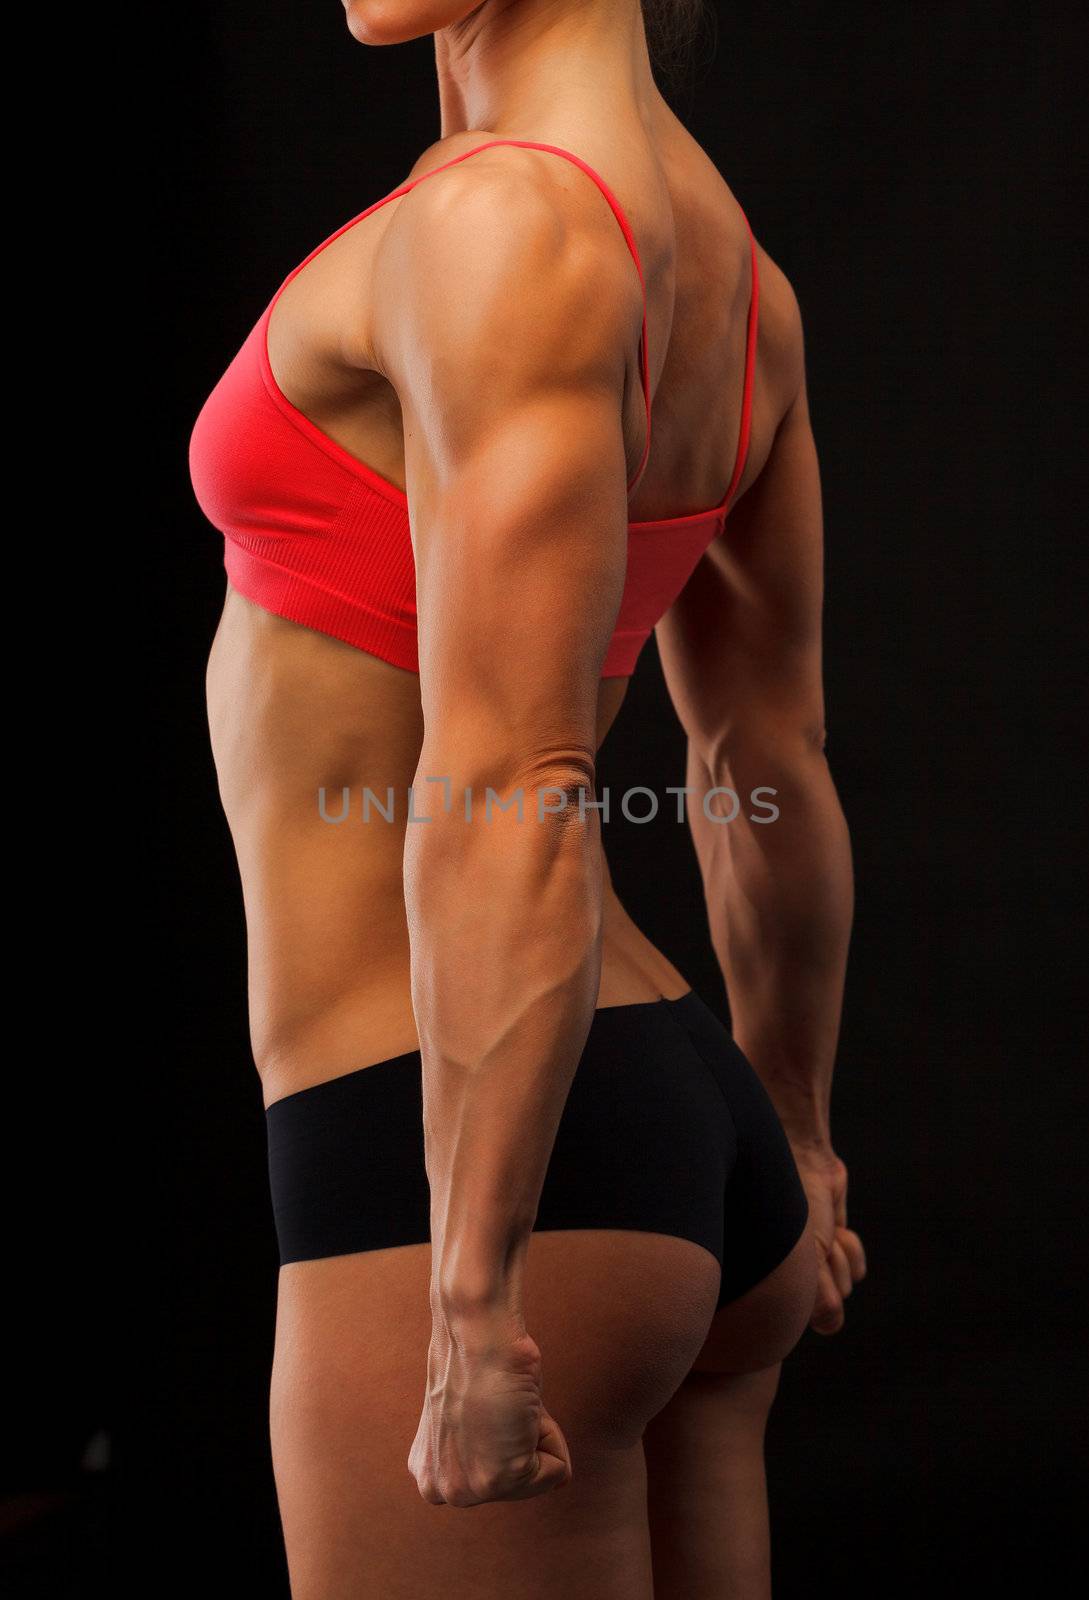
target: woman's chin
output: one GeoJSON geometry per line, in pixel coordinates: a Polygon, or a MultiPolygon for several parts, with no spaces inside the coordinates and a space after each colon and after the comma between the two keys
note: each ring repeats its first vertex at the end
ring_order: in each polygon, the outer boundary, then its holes
{"type": "Polygon", "coordinates": [[[475,8],[470,0],[344,0],[347,23],[353,38],[365,45],[389,45],[425,36],[451,24],[475,8]]]}
{"type": "Polygon", "coordinates": [[[365,45],[380,45],[400,42],[414,35],[404,31],[404,8],[388,4],[388,0],[345,0],[346,19],[349,31],[356,41],[365,45]]]}

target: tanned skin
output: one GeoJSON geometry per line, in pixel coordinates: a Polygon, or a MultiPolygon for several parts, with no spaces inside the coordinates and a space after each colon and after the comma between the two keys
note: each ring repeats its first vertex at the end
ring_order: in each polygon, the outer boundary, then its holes
{"type": "Polygon", "coordinates": [[[209,712],[220,786],[240,862],[249,936],[251,1032],[266,1101],[420,1047],[433,1243],[293,1264],[281,1270],[272,1402],[273,1451],[294,1597],[479,1595],[481,1576],[511,1600],[563,1593],[603,1600],[766,1595],[769,1574],[761,1440],[781,1361],[808,1323],[831,1332],[864,1261],[844,1216],[845,1174],[829,1143],[828,1100],[851,900],[847,840],[820,744],[820,488],[805,408],[800,320],[790,287],[761,248],[761,321],[752,445],[727,528],[658,632],[663,661],[692,752],[688,782],[779,787],[782,818],[770,828],[695,829],[715,945],[730,985],[736,1035],[775,1097],[806,1180],[814,1226],[764,1284],[716,1314],[718,1263],[691,1241],[631,1231],[530,1232],[558,1121],[595,1008],[679,997],[689,983],[631,922],[611,887],[592,800],[596,754],[622,703],[627,683],[598,676],[623,587],[627,519],[685,514],[721,500],[736,449],[750,277],[748,235],[732,194],[653,85],[637,0],[488,0],[482,5],[349,0],[348,25],[368,45],[435,34],[443,135],[405,176],[414,177],[496,137],[533,139],[576,151],[606,178],[634,227],[646,275],[654,430],[652,459],[629,500],[624,485],[643,453],[645,418],[637,366],[641,297],[632,259],[601,192],[566,160],[504,146],[435,176],[347,231],[290,282],[271,317],[268,354],[280,388],[318,427],[409,495],[418,588],[420,676],[264,612],[230,590],[208,667],[209,712]],[[317,814],[317,788],[408,792],[425,823],[328,826],[317,814]],[[504,804],[523,789],[524,812],[485,807],[489,788],[504,804]]]}
{"type": "Polygon", "coordinates": [[[866,1270],[861,1241],[846,1225],[846,1169],[830,1142],[830,1098],[852,914],[852,873],[848,833],[827,762],[821,659],[823,540],[819,469],[808,409],[801,316],[789,284],[769,263],[764,274],[779,317],[766,338],[765,375],[772,370],[790,397],[761,474],[730,515],[727,535],[715,541],[656,634],[667,683],[688,737],[688,783],[698,797],[719,786],[746,797],[758,787],[774,790],[779,815],[769,824],[744,805],[729,826],[714,823],[697,803],[688,812],[702,873],[713,943],[727,984],[735,1039],[763,1078],[787,1131],[808,1195],[820,1266],[819,1294],[811,1325],[822,1334],[838,1331],[844,1320],[843,1301],[866,1270]]]}

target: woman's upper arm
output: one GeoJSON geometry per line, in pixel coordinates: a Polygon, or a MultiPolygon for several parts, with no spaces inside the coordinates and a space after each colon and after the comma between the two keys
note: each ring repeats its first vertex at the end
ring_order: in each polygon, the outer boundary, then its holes
{"type": "Polygon", "coordinates": [[[670,694],[690,738],[710,764],[736,739],[758,728],[762,738],[823,739],[821,632],[823,593],[823,524],[819,467],[807,402],[799,318],[794,329],[797,382],[779,424],[766,464],[750,489],[731,510],[723,530],[704,555],[682,593],[656,631],[670,694]]]}
{"type": "Polygon", "coordinates": [[[399,397],[403,415],[407,488],[414,549],[425,744],[455,760],[460,750],[478,768],[484,751],[498,766],[592,752],[599,674],[620,604],[626,561],[628,471],[622,412],[633,330],[637,340],[641,307],[631,296],[631,261],[581,195],[525,182],[525,167],[513,164],[483,172],[443,174],[442,185],[420,185],[384,242],[376,301],[382,320],[377,353],[399,397]]]}

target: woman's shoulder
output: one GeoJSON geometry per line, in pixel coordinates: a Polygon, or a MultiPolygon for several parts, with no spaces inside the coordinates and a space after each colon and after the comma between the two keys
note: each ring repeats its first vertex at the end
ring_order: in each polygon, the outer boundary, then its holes
{"type": "Polygon", "coordinates": [[[590,181],[558,161],[547,162],[538,149],[499,143],[484,147],[465,142],[464,149],[415,173],[420,180],[403,196],[377,250],[372,288],[376,325],[388,345],[394,322],[413,322],[413,341],[460,328],[462,349],[478,334],[482,348],[493,347],[504,328],[521,343],[555,344],[554,356],[584,339],[589,308],[602,350],[625,348],[642,312],[642,291],[625,238],[590,181]]]}

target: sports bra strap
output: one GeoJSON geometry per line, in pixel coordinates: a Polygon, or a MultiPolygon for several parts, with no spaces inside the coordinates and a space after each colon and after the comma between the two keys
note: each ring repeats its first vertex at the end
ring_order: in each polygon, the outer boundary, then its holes
{"type": "Polygon", "coordinates": [[[751,292],[746,334],[746,348],[740,429],[733,470],[727,490],[718,510],[725,514],[728,509],[744,470],[749,448],[759,309],[759,280],[755,237],[743,209],[742,214],[750,239],[751,275],[751,292]]]}

